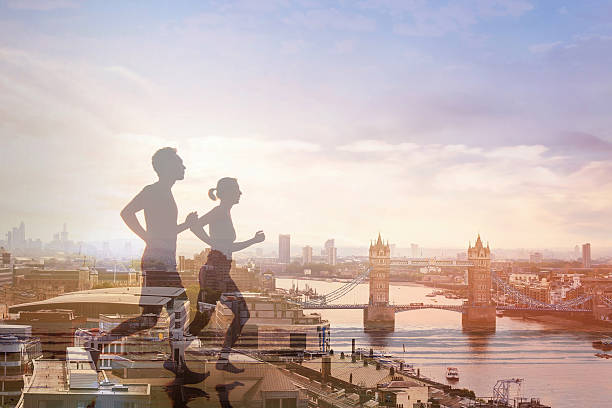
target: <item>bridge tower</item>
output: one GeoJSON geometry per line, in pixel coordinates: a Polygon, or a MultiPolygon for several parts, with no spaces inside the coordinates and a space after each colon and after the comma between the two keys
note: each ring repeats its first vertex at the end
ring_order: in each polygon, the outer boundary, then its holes
{"type": "Polygon", "coordinates": [[[395,313],[394,308],[389,306],[389,285],[390,263],[390,248],[388,244],[384,244],[379,233],[378,239],[375,244],[370,243],[369,254],[370,269],[369,282],[369,300],[363,316],[365,330],[383,330],[394,331],[395,313]]]}
{"type": "Polygon", "coordinates": [[[472,265],[468,267],[468,300],[464,304],[462,315],[462,325],[464,329],[489,330],[495,330],[496,326],[496,309],[491,297],[491,272],[490,249],[488,244],[484,248],[479,234],[474,247],[470,245],[468,249],[468,259],[472,265]]]}

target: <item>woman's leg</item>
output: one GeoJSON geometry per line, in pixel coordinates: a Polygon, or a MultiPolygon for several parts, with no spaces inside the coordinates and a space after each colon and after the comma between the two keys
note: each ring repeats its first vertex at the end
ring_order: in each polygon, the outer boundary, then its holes
{"type": "Polygon", "coordinates": [[[233,373],[239,373],[245,370],[238,368],[229,362],[229,356],[232,348],[240,336],[243,328],[250,316],[247,304],[235,283],[228,274],[226,278],[227,285],[225,293],[235,293],[234,299],[230,300],[226,297],[223,303],[232,311],[234,316],[226,333],[220,359],[216,365],[217,369],[223,370],[233,373]]]}

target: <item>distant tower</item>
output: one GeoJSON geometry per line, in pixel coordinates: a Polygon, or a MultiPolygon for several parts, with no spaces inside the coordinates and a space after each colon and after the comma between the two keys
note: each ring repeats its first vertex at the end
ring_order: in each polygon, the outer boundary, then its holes
{"type": "Polygon", "coordinates": [[[590,243],[586,243],[582,245],[582,260],[583,268],[591,268],[591,247],[590,243]]]}
{"type": "Polygon", "coordinates": [[[337,255],[337,250],[335,247],[335,241],[332,237],[331,239],[329,239],[325,242],[324,247],[322,253],[326,258],[327,264],[334,266],[336,265],[337,255]]]}
{"type": "Polygon", "coordinates": [[[462,316],[462,324],[464,329],[474,329],[495,330],[496,324],[496,319],[495,306],[491,298],[491,253],[488,243],[485,248],[481,240],[479,234],[474,247],[469,246],[468,251],[468,260],[472,265],[468,267],[468,301],[464,303],[464,308],[462,316]]]}
{"type": "Polygon", "coordinates": [[[414,258],[419,258],[419,248],[418,244],[412,243],[410,244],[411,248],[411,257],[414,258]]]}
{"type": "Polygon", "coordinates": [[[337,263],[337,248],[333,247],[327,249],[327,264],[333,266],[335,266],[337,263]]]}
{"type": "Polygon", "coordinates": [[[312,264],[312,247],[308,246],[304,246],[302,250],[302,265],[312,264]]]}
{"type": "Polygon", "coordinates": [[[25,224],[22,220],[19,227],[19,246],[23,248],[26,246],[25,228],[25,224]]]}
{"type": "Polygon", "coordinates": [[[63,225],[63,230],[61,233],[61,241],[63,242],[67,242],[68,240],[68,235],[67,226],[65,222],[63,225]]]}
{"type": "Polygon", "coordinates": [[[378,239],[375,244],[371,244],[369,250],[370,271],[369,278],[369,298],[368,305],[364,311],[364,328],[367,330],[394,330],[395,313],[394,308],[389,307],[389,284],[390,262],[390,248],[388,244],[384,244],[379,233],[378,239]]]}
{"type": "Polygon", "coordinates": [[[282,263],[286,263],[286,264],[290,263],[290,234],[279,234],[279,262],[282,263]]]}

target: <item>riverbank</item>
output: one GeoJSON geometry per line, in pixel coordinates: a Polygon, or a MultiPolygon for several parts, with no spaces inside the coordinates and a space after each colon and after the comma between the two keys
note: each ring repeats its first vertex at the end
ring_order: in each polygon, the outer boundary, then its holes
{"type": "Polygon", "coordinates": [[[578,331],[588,333],[598,333],[612,335],[612,322],[602,322],[595,320],[574,319],[551,315],[535,315],[533,316],[504,316],[504,318],[509,318],[517,320],[524,320],[531,321],[546,325],[552,328],[568,329],[569,327],[573,331],[578,331]]]}

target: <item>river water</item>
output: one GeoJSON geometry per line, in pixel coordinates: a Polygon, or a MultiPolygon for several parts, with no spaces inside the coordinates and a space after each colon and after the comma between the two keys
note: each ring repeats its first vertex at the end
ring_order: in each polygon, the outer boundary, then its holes
{"type": "MultiPolygon", "coordinates": [[[[363,331],[363,310],[321,310],[322,317],[331,323],[331,344],[335,352],[351,350],[351,339],[355,338],[357,347],[372,348],[394,354],[421,369],[421,374],[445,384],[446,366],[458,367],[461,379],[452,385],[456,387],[473,389],[478,396],[493,396],[492,389],[497,379],[522,378],[521,397],[539,397],[541,402],[554,408],[575,407],[612,407],[612,359],[602,359],[593,355],[600,350],[592,349],[592,341],[600,338],[601,334],[590,332],[582,332],[518,318],[498,317],[496,333],[487,335],[462,332],[461,314],[451,311],[431,309],[396,313],[395,332],[386,334],[370,334],[363,331]]],[[[398,305],[414,302],[433,303],[434,299],[440,304],[457,304],[463,302],[438,296],[433,298],[424,296],[433,289],[414,284],[391,284],[390,289],[390,301],[398,305]]],[[[344,284],[340,282],[333,282],[276,278],[277,287],[287,289],[297,283],[301,289],[307,284],[321,294],[328,293],[344,284]]],[[[369,287],[367,283],[360,285],[336,303],[367,303],[369,287]]]]}

